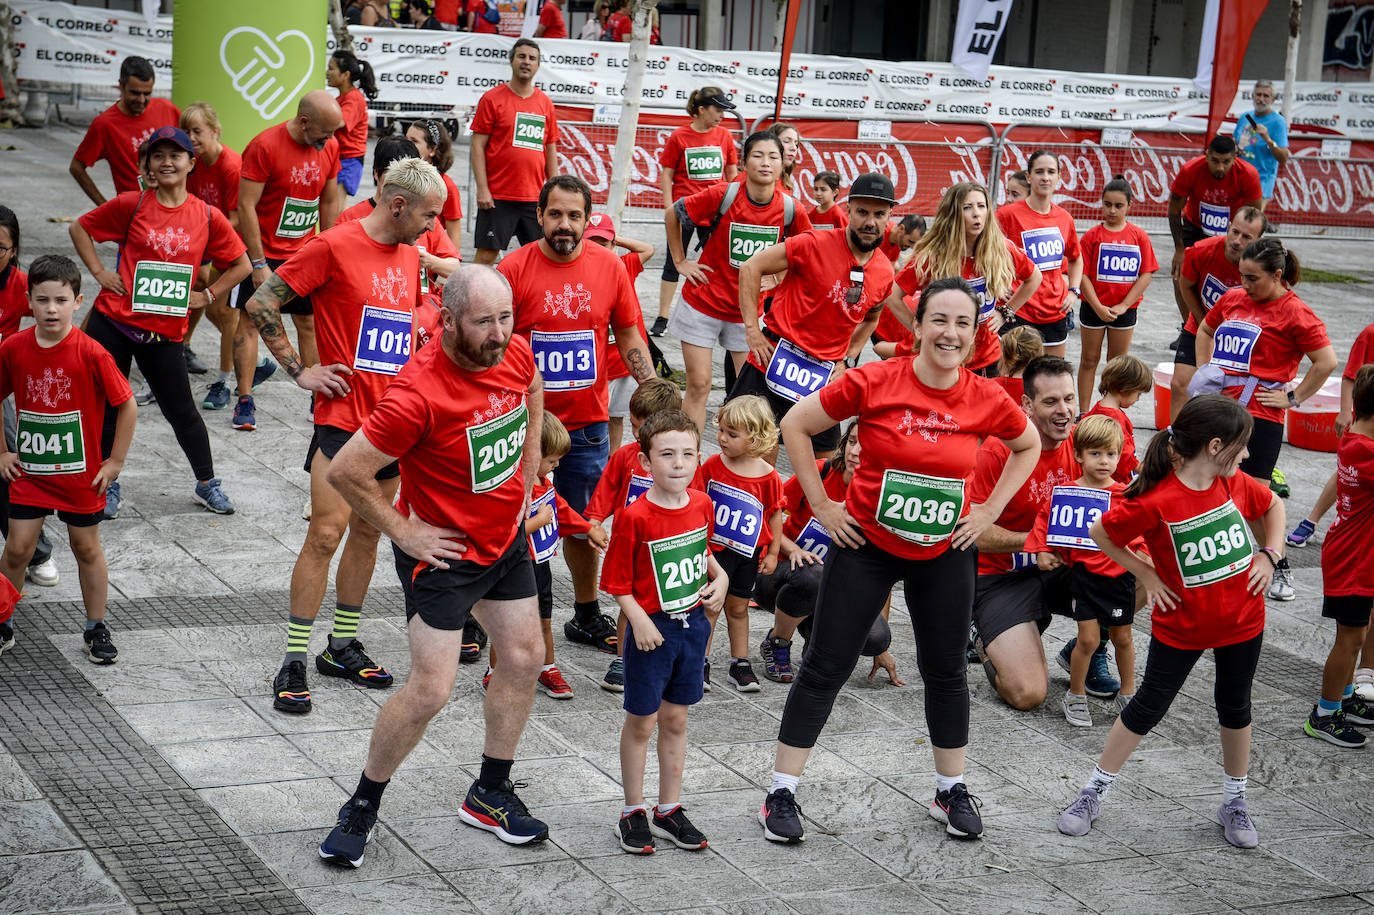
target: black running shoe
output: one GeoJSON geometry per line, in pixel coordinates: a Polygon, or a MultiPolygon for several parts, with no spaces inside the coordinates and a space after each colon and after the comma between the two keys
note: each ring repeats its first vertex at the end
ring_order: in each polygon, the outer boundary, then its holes
{"type": "Polygon", "coordinates": [[[318,847],[319,856],[328,863],[358,868],[363,861],[365,848],[373,833],[378,815],[377,810],[368,800],[351,798],[340,810],[337,824],[326,839],[318,847]]]}
{"type": "Polygon", "coordinates": [[[651,337],[660,337],[666,332],[668,325],[668,319],[660,316],[655,318],[654,322],[649,329],[649,333],[651,337]]]}
{"type": "Polygon", "coordinates": [[[628,815],[622,815],[618,821],[617,830],[621,848],[628,853],[639,855],[653,854],[656,848],[647,813],[642,809],[637,809],[628,815]]]}
{"type": "Polygon", "coordinates": [[[572,642],[589,645],[607,653],[617,654],[618,641],[615,622],[604,614],[597,614],[584,622],[574,618],[565,623],[565,637],[572,642]]]}
{"type": "Polygon", "coordinates": [[[1303,730],[1309,736],[1326,741],[1336,746],[1348,748],[1359,748],[1365,745],[1367,738],[1361,731],[1351,725],[1341,709],[1328,716],[1319,716],[1315,705],[1308,718],[1304,723],[1303,730]]]}
{"type": "Polygon", "coordinates": [[[116,663],[118,656],[118,651],[112,642],[109,630],[103,622],[98,624],[92,629],[83,632],[83,638],[88,648],[88,656],[91,662],[100,665],[110,665],[116,663]]]}
{"type": "Polygon", "coordinates": [[[363,644],[355,638],[339,650],[327,649],[316,657],[316,669],[322,675],[347,679],[352,682],[368,688],[387,688],[393,685],[393,677],[386,669],[376,664],[366,655],[363,644]]]}
{"type": "Polygon", "coordinates": [[[658,813],[656,807],[648,826],[653,836],[669,840],[678,847],[687,850],[701,850],[708,847],[708,842],[704,834],[694,826],[686,816],[683,807],[679,804],[671,813],[665,816],[658,813]]]}
{"type": "Polygon", "coordinates": [[[469,619],[464,627],[460,650],[460,663],[474,663],[480,660],[482,649],[486,643],[487,639],[485,632],[474,620],[469,619]]]}
{"type": "Polygon", "coordinates": [[[727,678],[739,693],[758,692],[761,688],[758,678],[753,672],[751,663],[747,659],[742,660],[732,660],[728,672],[727,678]]]}
{"type": "Polygon", "coordinates": [[[932,818],[946,825],[947,834],[961,838],[981,838],[983,834],[983,826],[979,812],[980,804],[979,799],[969,794],[964,783],[957,783],[947,791],[938,791],[929,809],[932,818]]]}
{"type": "Polygon", "coordinates": [[[1341,712],[1345,720],[1351,724],[1365,726],[1374,725],[1374,708],[1362,698],[1356,695],[1343,699],[1341,712]]]}
{"type": "Polygon", "coordinates": [[[548,838],[548,828],[546,824],[530,815],[527,807],[515,793],[516,787],[524,787],[523,783],[518,785],[506,780],[496,789],[485,789],[474,781],[459,811],[459,818],[467,824],[493,833],[504,842],[515,845],[544,841],[548,838]]]}
{"type": "Polygon", "coordinates": [[[295,714],[302,714],[310,712],[312,707],[311,698],[307,683],[305,664],[301,661],[291,661],[281,667],[273,682],[273,707],[280,711],[295,714]]]}
{"type": "Polygon", "coordinates": [[[765,838],[771,841],[788,844],[795,844],[804,841],[804,829],[801,820],[801,809],[790,790],[785,788],[779,788],[768,795],[758,814],[759,820],[764,829],[765,838]]]}
{"type": "Polygon", "coordinates": [[[13,627],[9,622],[0,623],[0,654],[12,647],[15,642],[13,627]]]}

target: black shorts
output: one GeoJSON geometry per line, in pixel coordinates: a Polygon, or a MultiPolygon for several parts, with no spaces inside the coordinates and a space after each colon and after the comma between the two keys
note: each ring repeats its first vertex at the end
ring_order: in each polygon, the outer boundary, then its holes
{"type": "Polygon", "coordinates": [[[1136,598],[1135,577],[1129,573],[1114,577],[1100,575],[1076,565],[1070,569],[1070,589],[1074,604],[1073,618],[1078,622],[1095,620],[1105,627],[1128,626],[1133,623],[1136,598]]]}
{"type": "Polygon", "coordinates": [[[1184,217],[1182,220],[1182,231],[1181,233],[1185,250],[1198,242],[1211,237],[1208,233],[1199,226],[1184,217]]]}
{"type": "Polygon", "coordinates": [[[541,620],[551,620],[553,607],[552,574],[549,561],[533,564],[534,574],[537,590],[539,613],[541,620]]]}
{"type": "Polygon", "coordinates": [[[1321,615],[1325,618],[1333,619],[1340,625],[1355,628],[1362,628],[1370,624],[1371,610],[1374,610],[1374,596],[1351,595],[1343,596],[1324,595],[1321,615]]]}
{"type": "Polygon", "coordinates": [[[1181,330],[1175,344],[1174,365],[1196,366],[1196,333],[1181,330]]]}
{"type": "Polygon", "coordinates": [[[1048,628],[1052,614],[1072,616],[1072,604],[1067,567],[1061,567],[1050,572],[1029,569],[996,575],[977,575],[973,613],[974,621],[985,645],[991,644],[1000,634],[1024,622],[1035,622],[1041,632],[1048,628]]]}
{"type": "Polygon", "coordinates": [[[478,249],[505,250],[512,236],[516,237],[521,245],[537,240],[544,235],[537,218],[537,204],[532,202],[501,200],[494,200],[494,207],[490,209],[478,209],[475,224],[474,246],[478,249]]]}
{"type": "Polygon", "coordinates": [[[728,594],[737,597],[748,598],[752,596],[757,575],[761,550],[756,550],[753,556],[746,557],[726,546],[712,553],[714,557],[726,573],[729,581],[728,594]]]}
{"type": "Polygon", "coordinates": [[[1108,323],[1104,322],[1091,306],[1085,302],[1080,305],[1079,318],[1080,327],[1091,329],[1133,329],[1137,323],[1138,310],[1134,308],[1129,309],[1112,322],[1108,323]]]}
{"type": "Polygon", "coordinates": [[[1247,446],[1249,454],[1241,463],[1239,469],[1253,477],[1264,485],[1269,485],[1273,471],[1277,464],[1284,436],[1284,424],[1264,419],[1254,418],[1250,437],[1247,446]]]}
{"type": "MultiPolygon", "coordinates": [[[[729,390],[726,400],[746,395],[756,395],[764,397],[771,407],[775,421],[780,426],[783,418],[795,403],[776,394],[768,388],[764,373],[747,361],[739,371],[733,385],[729,390]]],[[[838,447],[842,428],[837,424],[811,437],[813,448],[816,452],[832,452],[838,447]]]]}
{"type": "Polygon", "coordinates": [[[403,590],[407,620],[418,614],[422,621],[435,629],[457,631],[464,627],[475,604],[482,600],[509,601],[534,597],[537,591],[533,565],[529,554],[527,537],[517,534],[512,544],[500,558],[488,566],[469,561],[448,560],[449,569],[427,566],[416,571],[420,563],[393,544],[395,563],[403,590]]]}
{"type": "MultiPolygon", "coordinates": [[[[298,296],[281,307],[281,314],[304,315],[313,315],[313,305],[309,296],[298,296]]],[[[251,273],[243,280],[237,290],[237,294],[233,298],[232,307],[242,310],[246,310],[246,304],[253,295],[256,289],[251,273]]],[[[267,267],[270,272],[274,272],[287,261],[279,259],[267,258],[267,267]]]]}
{"type": "MultiPolygon", "coordinates": [[[[684,254],[689,259],[696,259],[696,254],[688,247],[694,234],[704,238],[704,231],[689,223],[681,223],[681,237],[684,254]]],[[[669,250],[666,257],[661,277],[663,282],[678,283],[680,276],[669,250]]]]}
{"type": "MultiPolygon", "coordinates": [[[[311,473],[313,460],[317,451],[332,461],[338,452],[354,434],[338,427],[316,424],[304,463],[304,471],[311,473]]],[[[394,461],[378,471],[374,478],[379,481],[393,479],[399,476],[399,461],[394,461]]]]}
{"type": "Polygon", "coordinates": [[[62,509],[47,508],[25,505],[10,501],[8,511],[8,517],[13,520],[32,520],[45,518],[55,513],[61,521],[73,527],[91,527],[100,523],[103,519],[103,512],[83,513],[72,512],[62,509]]]}
{"type": "Polygon", "coordinates": [[[1038,330],[1046,346],[1063,345],[1067,343],[1070,327],[1068,314],[1055,321],[1047,323],[1032,322],[1018,317],[1014,318],[1010,325],[1009,330],[1017,326],[1028,326],[1038,330]]]}

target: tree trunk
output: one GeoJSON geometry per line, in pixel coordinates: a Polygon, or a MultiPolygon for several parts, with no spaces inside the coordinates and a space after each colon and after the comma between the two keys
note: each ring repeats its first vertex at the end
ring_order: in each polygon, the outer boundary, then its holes
{"type": "Polygon", "coordinates": [[[622,100],[622,107],[612,165],[607,210],[615,224],[619,226],[626,201],[631,173],[638,118],[641,102],[645,68],[650,36],[650,11],[656,8],[658,0],[631,0],[633,27],[629,58],[622,100]]]}
{"type": "Polygon", "coordinates": [[[1296,92],[1296,82],[1301,24],[1302,0],[1291,0],[1290,9],[1289,34],[1284,74],[1284,86],[1281,113],[1287,123],[1291,124],[1293,103],[1296,92]]]}
{"type": "Polygon", "coordinates": [[[335,41],[337,49],[354,52],[354,44],[341,7],[341,0],[330,0],[329,7],[329,22],[335,41]]]}
{"type": "Polygon", "coordinates": [[[25,126],[26,122],[23,118],[16,75],[13,18],[12,10],[8,4],[0,3],[0,83],[4,86],[5,98],[0,101],[0,123],[6,122],[18,126],[25,126]]]}
{"type": "Polygon", "coordinates": [[[788,0],[775,0],[775,20],[774,24],[772,50],[776,52],[782,49],[786,31],[786,22],[788,10],[788,0]]]}

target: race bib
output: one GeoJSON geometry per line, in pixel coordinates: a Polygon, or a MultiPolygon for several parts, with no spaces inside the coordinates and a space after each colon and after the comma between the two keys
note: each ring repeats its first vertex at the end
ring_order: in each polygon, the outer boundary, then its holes
{"type": "Polygon", "coordinates": [[[1132,284],[1138,279],[1142,258],[1139,246],[1131,244],[1102,243],[1098,251],[1096,278],[1098,282],[1132,284]]]}
{"type": "Polygon", "coordinates": [[[706,583],[709,551],[705,526],[697,530],[647,543],[654,573],[655,586],[661,612],[672,613],[690,609],[700,602],[699,593],[706,583]]]}
{"type": "Polygon", "coordinates": [[[707,493],[713,502],[715,514],[714,529],[710,541],[747,557],[752,557],[759,542],[764,523],[764,507],[761,501],[749,493],[719,481],[712,480],[707,483],[707,493]]]}
{"type": "Polygon", "coordinates": [[[511,144],[514,149],[543,152],[545,144],[545,128],[546,124],[544,115],[522,112],[516,112],[511,144]]]}
{"type": "Polygon", "coordinates": [[[962,512],[964,496],[964,480],[937,477],[889,469],[883,474],[876,519],[881,526],[905,540],[920,544],[934,544],[947,539],[952,533],[962,512]]]}
{"type": "Polygon", "coordinates": [[[1204,280],[1199,292],[1202,301],[1206,309],[1210,310],[1225,292],[1231,288],[1209,273],[1204,280]]]}
{"type": "Polygon", "coordinates": [[[527,429],[528,413],[526,405],[522,402],[518,408],[488,421],[467,427],[467,436],[473,493],[483,493],[495,489],[512,477],[520,461],[527,429]]]}
{"type": "Polygon", "coordinates": [[[1231,214],[1229,206],[1220,206],[1199,201],[1199,213],[1201,221],[1200,227],[1209,235],[1215,236],[1224,234],[1228,231],[1231,214]]]}
{"type": "Polygon", "coordinates": [[[391,310],[371,306],[364,306],[355,353],[354,369],[395,376],[411,355],[412,336],[412,312],[391,310]]]}
{"type": "Polygon", "coordinates": [[[1216,330],[1211,360],[1212,364],[1231,371],[1243,374],[1249,374],[1252,355],[1256,344],[1262,332],[1262,328],[1255,324],[1243,321],[1226,320],[1216,330]]]}
{"type": "Polygon", "coordinates": [[[598,378],[597,349],[594,330],[562,332],[531,332],[530,342],[539,369],[544,378],[546,391],[565,391],[591,388],[598,378]]]}
{"type": "Polygon", "coordinates": [[[1229,500],[1222,505],[1189,519],[1168,525],[1184,587],[1189,588],[1205,586],[1246,571],[1250,567],[1254,551],[1247,524],[1235,504],[1229,500]]]}
{"type": "Polygon", "coordinates": [[[1030,260],[1042,271],[1057,269],[1062,265],[1064,250],[1064,240],[1058,227],[1045,227],[1023,230],[1021,234],[1023,249],[1030,260]]]}
{"type": "Polygon", "coordinates": [[[978,323],[982,323],[990,317],[994,310],[996,302],[996,298],[987,294],[987,286],[985,277],[979,276],[967,280],[979,298],[980,304],[978,323]]]}
{"type": "Polygon", "coordinates": [[[823,560],[827,557],[832,540],[828,531],[813,516],[798,535],[795,541],[801,548],[815,554],[823,560]]]}
{"type": "Polygon", "coordinates": [[[768,364],[765,379],[768,389],[779,396],[796,403],[807,395],[819,389],[829,381],[836,362],[817,359],[785,339],[780,339],[768,364]]]}
{"type": "Polygon", "coordinates": [[[556,511],[556,491],[552,488],[532,502],[527,517],[533,517],[539,513],[546,504],[555,511],[550,523],[529,534],[531,553],[534,563],[544,563],[555,555],[559,541],[559,529],[556,511]]]}
{"type": "Polygon", "coordinates": [[[1019,571],[1027,569],[1038,568],[1037,563],[1037,557],[1035,553],[1027,552],[1015,552],[1017,553],[1008,554],[1011,562],[1011,572],[1019,571]]]}
{"type": "Polygon", "coordinates": [[[421,245],[416,246],[420,256],[419,283],[419,290],[421,294],[426,294],[430,291],[428,271],[423,267],[423,259],[426,252],[425,246],[421,245]]]}
{"type": "Polygon", "coordinates": [[[49,414],[20,410],[18,414],[17,439],[19,465],[25,473],[39,475],[52,475],[84,472],[86,467],[81,411],[49,414]]]}
{"type": "Polygon", "coordinates": [[[299,238],[311,234],[318,222],[319,198],[305,200],[287,196],[284,201],[279,223],[275,234],[280,238],[299,238]]]}
{"type": "Polygon", "coordinates": [[[141,261],[135,266],[134,285],[131,296],[131,308],[133,312],[183,318],[187,315],[194,270],[190,265],[153,261],[141,261]]]}
{"type": "Polygon", "coordinates": [[[1088,487],[1070,486],[1056,486],[1053,490],[1046,542],[1049,547],[1062,547],[1096,551],[1101,550],[1088,534],[1089,529],[1110,506],[1111,492],[1088,487]]]}
{"type": "Polygon", "coordinates": [[[651,488],[653,481],[651,477],[636,474],[632,474],[629,481],[624,505],[628,506],[639,499],[642,496],[651,488]]]}
{"type": "Polygon", "coordinates": [[[723,153],[719,147],[705,147],[689,148],[684,150],[684,160],[688,179],[696,181],[709,180],[718,180],[723,178],[724,162],[723,153]]]}
{"type": "Polygon", "coordinates": [[[728,234],[729,264],[737,269],[753,255],[777,243],[781,233],[777,226],[765,226],[736,223],[731,222],[728,234]]]}

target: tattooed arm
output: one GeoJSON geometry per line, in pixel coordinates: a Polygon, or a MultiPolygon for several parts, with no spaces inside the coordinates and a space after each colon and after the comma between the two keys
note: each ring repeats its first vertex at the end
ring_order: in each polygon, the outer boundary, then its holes
{"type": "Polygon", "coordinates": [[[276,273],[272,271],[244,307],[274,357],[292,379],[303,389],[324,394],[330,398],[348,394],[350,389],[345,376],[353,374],[351,367],[343,364],[304,366],[300,357],[287,336],[282,322],[281,308],[298,296],[276,273]]]}
{"type": "Polygon", "coordinates": [[[646,347],[636,327],[615,328],[616,345],[626,366],[634,378],[641,383],[654,377],[655,372],[646,347]]]}

